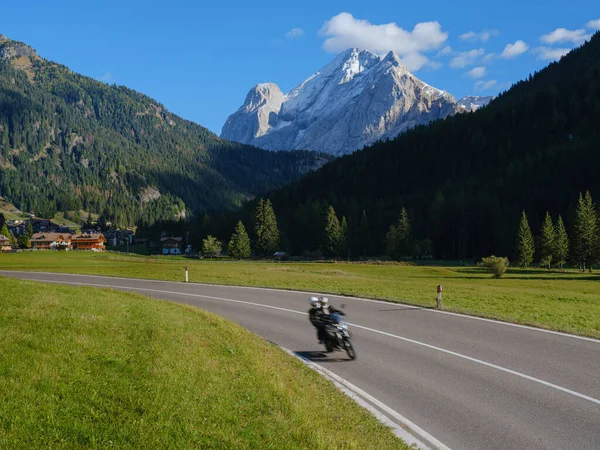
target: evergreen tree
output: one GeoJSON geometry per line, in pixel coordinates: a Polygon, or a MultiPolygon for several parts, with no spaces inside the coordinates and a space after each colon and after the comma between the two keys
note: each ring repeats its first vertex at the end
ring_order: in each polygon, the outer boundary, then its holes
{"type": "Polygon", "coordinates": [[[2,235],[9,239],[11,239],[11,235],[5,222],[1,227],[0,230],[0,235],[2,235]]]}
{"type": "Polygon", "coordinates": [[[358,233],[358,238],[357,247],[358,255],[366,257],[370,252],[372,247],[372,240],[369,221],[365,210],[362,211],[358,233]]]}
{"type": "Polygon", "coordinates": [[[31,221],[27,221],[26,230],[26,235],[27,235],[29,239],[33,236],[33,229],[31,221]]]}
{"type": "Polygon", "coordinates": [[[547,211],[546,214],[545,219],[541,229],[540,248],[540,265],[547,266],[550,270],[552,261],[555,260],[556,240],[556,232],[550,215],[547,211]]]}
{"type": "Polygon", "coordinates": [[[325,247],[326,253],[330,256],[339,256],[340,244],[342,237],[342,231],[340,223],[332,206],[329,206],[328,211],[326,218],[325,235],[325,247]]]}
{"type": "Polygon", "coordinates": [[[388,232],[386,234],[385,238],[386,250],[386,254],[392,258],[396,258],[397,254],[397,229],[395,225],[390,225],[388,232]]]}
{"type": "Polygon", "coordinates": [[[518,233],[516,248],[517,262],[521,267],[525,268],[529,266],[533,260],[535,252],[535,246],[533,237],[530,229],[525,211],[523,211],[518,233]]]}
{"type": "Polygon", "coordinates": [[[221,253],[222,249],[221,243],[213,236],[209,235],[206,239],[203,240],[202,252],[205,257],[213,257],[217,256],[221,253]]]}
{"type": "Polygon", "coordinates": [[[228,248],[229,255],[233,258],[241,259],[249,257],[251,253],[251,249],[250,240],[242,221],[239,221],[232,236],[231,237],[228,248]]]}
{"type": "Polygon", "coordinates": [[[256,245],[257,250],[262,256],[271,255],[278,250],[280,237],[275,214],[270,200],[265,200],[261,199],[256,210],[255,217],[255,223],[256,245]]]}
{"type": "Polygon", "coordinates": [[[411,238],[412,234],[411,225],[406,209],[403,207],[400,215],[396,229],[397,229],[396,236],[396,253],[398,258],[404,256],[410,253],[411,249],[411,238]]]}
{"type": "Polygon", "coordinates": [[[343,215],[341,223],[341,230],[338,254],[343,257],[350,256],[348,255],[349,251],[350,231],[345,215],[344,217],[343,215]]]}
{"type": "Polygon", "coordinates": [[[591,271],[592,265],[596,262],[598,255],[599,238],[598,234],[599,232],[598,213],[596,207],[592,200],[589,190],[584,196],[580,194],[576,210],[576,217],[574,227],[575,256],[580,261],[582,269],[584,270],[587,262],[591,271]]]}
{"type": "Polygon", "coordinates": [[[568,235],[566,231],[562,217],[559,214],[558,220],[556,225],[555,236],[555,251],[556,263],[561,270],[568,259],[569,253],[569,240],[568,235]]]}

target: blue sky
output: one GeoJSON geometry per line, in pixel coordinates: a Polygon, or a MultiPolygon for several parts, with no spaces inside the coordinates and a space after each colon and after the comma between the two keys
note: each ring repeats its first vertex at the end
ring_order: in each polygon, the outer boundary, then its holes
{"type": "Polygon", "coordinates": [[[274,82],[287,92],[332,59],[336,52],[344,47],[367,47],[379,53],[396,49],[421,80],[456,96],[496,94],[580,43],[600,26],[600,8],[596,0],[503,1],[490,3],[482,1],[343,1],[329,0],[292,2],[276,1],[169,1],[107,0],[95,2],[76,0],[22,0],[3,3],[0,19],[0,33],[31,45],[44,57],[66,65],[75,71],[111,83],[123,84],[157,99],[171,111],[219,133],[228,115],[238,109],[252,85],[268,81],[274,82]]]}

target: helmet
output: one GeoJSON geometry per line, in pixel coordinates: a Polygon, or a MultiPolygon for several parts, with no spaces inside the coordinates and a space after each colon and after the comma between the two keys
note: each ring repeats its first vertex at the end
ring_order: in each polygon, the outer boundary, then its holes
{"type": "Polygon", "coordinates": [[[322,306],[328,306],[329,302],[327,297],[321,297],[320,302],[322,306]]]}
{"type": "Polygon", "coordinates": [[[313,296],[311,297],[310,297],[309,301],[312,307],[318,307],[319,305],[319,299],[317,297],[313,296]]]}

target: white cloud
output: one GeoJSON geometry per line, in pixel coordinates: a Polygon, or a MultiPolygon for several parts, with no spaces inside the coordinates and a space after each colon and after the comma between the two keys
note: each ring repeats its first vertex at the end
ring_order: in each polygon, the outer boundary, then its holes
{"type": "Polygon", "coordinates": [[[595,30],[600,30],[600,17],[599,19],[590,21],[586,24],[586,27],[595,30]]]}
{"type": "Polygon", "coordinates": [[[481,58],[482,62],[487,63],[489,63],[497,57],[496,53],[492,52],[492,53],[487,54],[481,58]]]}
{"type": "Polygon", "coordinates": [[[492,36],[496,36],[499,34],[498,30],[484,30],[478,33],[471,31],[467,33],[461,35],[458,37],[462,40],[473,42],[479,41],[483,42],[487,42],[492,36]]]}
{"type": "Polygon", "coordinates": [[[581,44],[592,36],[586,33],[585,29],[570,30],[563,28],[558,28],[552,32],[544,35],[540,37],[541,41],[547,44],[552,44],[566,42],[570,42],[574,44],[581,44]]]}
{"type": "Polygon", "coordinates": [[[486,74],[486,67],[482,66],[480,66],[474,68],[468,72],[466,74],[472,78],[481,78],[485,76],[486,74]]]}
{"type": "Polygon", "coordinates": [[[460,52],[455,55],[450,62],[450,67],[455,68],[464,68],[471,65],[474,65],[480,57],[484,55],[485,51],[483,48],[479,48],[465,52],[460,52]]]}
{"type": "Polygon", "coordinates": [[[301,28],[293,28],[285,34],[285,37],[289,39],[299,38],[300,37],[304,35],[304,30],[301,28]]]}
{"type": "Polygon", "coordinates": [[[514,44],[508,43],[500,56],[500,57],[505,59],[509,59],[514,58],[526,52],[529,48],[527,44],[522,40],[518,40],[514,44]]]}
{"type": "Polygon", "coordinates": [[[425,64],[425,68],[430,71],[437,70],[443,67],[443,65],[441,62],[435,61],[429,61],[425,64]]]}
{"type": "Polygon", "coordinates": [[[497,80],[490,80],[488,81],[479,81],[475,83],[474,87],[476,91],[483,91],[492,89],[497,86],[497,80]]]}
{"type": "Polygon", "coordinates": [[[453,52],[451,46],[447,45],[441,50],[440,50],[436,56],[447,56],[452,54],[453,52]]]}
{"type": "Polygon", "coordinates": [[[368,49],[379,54],[384,54],[390,51],[397,52],[410,70],[418,70],[428,62],[428,58],[421,53],[439,48],[448,39],[448,33],[442,31],[441,25],[437,22],[425,22],[416,24],[412,31],[404,30],[394,23],[377,25],[364,20],[356,19],[349,13],[343,12],[333,17],[325,22],[319,33],[327,38],[323,44],[323,48],[329,52],[339,52],[354,47],[368,49]]]}
{"type": "Polygon", "coordinates": [[[537,54],[537,58],[541,60],[559,60],[561,57],[570,52],[571,49],[567,48],[558,48],[542,47],[538,47],[532,51],[537,54]]]}
{"type": "Polygon", "coordinates": [[[107,83],[109,83],[114,80],[114,79],[113,75],[109,72],[107,72],[103,75],[98,77],[97,80],[107,83]]]}

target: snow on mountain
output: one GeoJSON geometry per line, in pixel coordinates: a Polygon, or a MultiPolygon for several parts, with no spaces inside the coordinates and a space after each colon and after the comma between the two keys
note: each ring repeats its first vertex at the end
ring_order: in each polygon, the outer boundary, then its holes
{"type": "Polygon", "coordinates": [[[468,111],[475,111],[488,104],[495,97],[491,96],[468,96],[461,98],[457,103],[468,111]]]}
{"type": "Polygon", "coordinates": [[[269,150],[307,149],[339,155],[352,152],[380,139],[391,138],[408,129],[464,110],[449,93],[429,86],[410,73],[396,53],[390,52],[383,58],[367,50],[350,49],[338,55],[332,61],[287,94],[283,94],[277,85],[271,83],[258,85],[250,90],[243,105],[228,118],[222,130],[222,138],[250,144],[269,150]]]}

